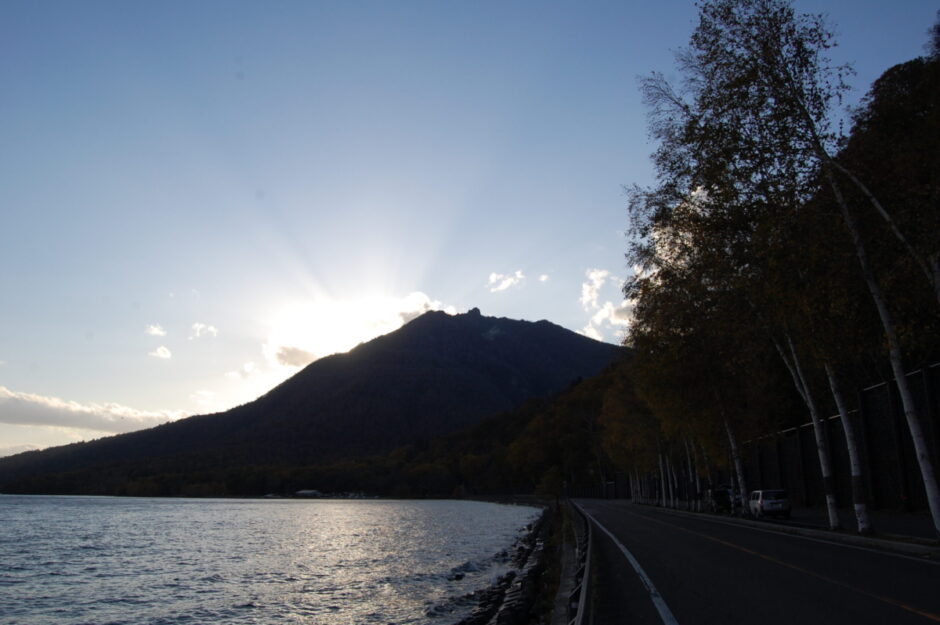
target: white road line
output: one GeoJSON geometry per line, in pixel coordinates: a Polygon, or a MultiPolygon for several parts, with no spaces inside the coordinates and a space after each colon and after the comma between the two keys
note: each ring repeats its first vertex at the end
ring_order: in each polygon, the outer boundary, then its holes
{"type": "Polygon", "coordinates": [[[630,551],[605,527],[586,511],[579,504],[575,504],[583,514],[610,538],[622,552],[637,574],[650,595],[652,601],[665,625],[679,625],[677,621],[661,595],[658,591],[650,578],[630,551]]]}
{"type": "MultiPolygon", "coordinates": [[[[728,519],[714,517],[704,513],[687,513],[683,511],[645,507],[660,513],[664,513],[675,518],[685,518],[758,532],[800,540],[820,543],[832,546],[874,553],[882,556],[899,558],[940,567],[940,560],[926,559],[928,556],[890,551],[888,547],[867,546],[832,540],[825,537],[810,536],[789,530],[797,527],[791,525],[770,523],[763,527],[756,526],[754,521],[743,523],[728,519]]],[[[628,511],[632,514],[646,518],[653,516],[633,511],[628,511]]],[[[813,528],[806,528],[814,531],[825,532],[830,530],[813,528]]]]}

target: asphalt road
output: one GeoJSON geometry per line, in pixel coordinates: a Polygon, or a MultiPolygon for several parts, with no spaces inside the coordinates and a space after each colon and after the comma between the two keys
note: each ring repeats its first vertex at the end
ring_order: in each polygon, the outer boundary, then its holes
{"type": "Polygon", "coordinates": [[[595,525],[594,578],[592,621],[597,625],[622,623],[639,624],[729,624],[733,623],[805,625],[874,624],[884,625],[940,622],[940,562],[773,532],[771,528],[753,528],[710,519],[675,515],[652,508],[621,501],[578,500],[582,508],[613,535],[613,539],[595,525]],[[646,585],[627,559],[632,556],[648,579],[646,585]],[[647,584],[659,595],[657,608],[647,584]]]}

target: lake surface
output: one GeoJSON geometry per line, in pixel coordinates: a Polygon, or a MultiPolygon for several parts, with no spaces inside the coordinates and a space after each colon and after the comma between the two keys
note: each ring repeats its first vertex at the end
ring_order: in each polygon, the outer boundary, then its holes
{"type": "Polygon", "coordinates": [[[4,624],[278,624],[444,624],[457,622],[476,606],[467,594],[488,586],[511,567],[504,554],[539,514],[536,508],[460,501],[217,500],[20,496],[0,495],[0,622],[4,624]]]}

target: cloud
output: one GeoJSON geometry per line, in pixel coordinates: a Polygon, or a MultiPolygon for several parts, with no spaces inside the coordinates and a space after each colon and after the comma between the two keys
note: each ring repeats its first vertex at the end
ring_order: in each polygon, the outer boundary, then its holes
{"type": "Polygon", "coordinates": [[[615,306],[612,302],[608,301],[602,305],[592,317],[592,323],[598,324],[606,322],[614,325],[629,326],[632,316],[632,305],[626,301],[622,302],[619,306],[615,306]]]}
{"type": "Polygon", "coordinates": [[[603,341],[603,337],[594,326],[589,322],[585,327],[578,332],[583,335],[598,341],[603,341]]]}
{"type": "Polygon", "coordinates": [[[302,367],[318,359],[313,353],[297,347],[287,346],[281,346],[276,353],[276,358],[279,364],[292,367],[302,367]]]}
{"type": "Polygon", "coordinates": [[[154,412],[142,411],[114,403],[97,403],[85,404],[32,394],[16,392],[0,385],[0,423],[18,425],[81,429],[110,433],[123,433],[151,427],[187,416],[183,411],[166,411],[154,412]]]}
{"type": "Polygon", "coordinates": [[[586,270],[586,280],[582,285],[580,302],[582,306],[591,316],[586,326],[579,331],[583,335],[599,340],[605,340],[604,333],[611,333],[613,338],[618,342],[622,341],[632,321],[633,309],[633,302],[620,300],[619,305],[609,300],[601,302],[601,290],[608,283],[620,290],[624,281],[612,275],[609,271],[595,268],[586,270]]]}
{"type": "Polygon", "coordinates": [[[399,301],[398,305],[394,307],[399,309],[398,315],[403,325],[428,312],[433,311],[443,311],[451,315],[457,314],[454,306],[445,306],[441,301],[433,300],[423,292],[413,292],[399,301]]]}
{"type": "Polygon", "coordinates": [[[525,280],[525,276],[521,270],[517,270],[514,274],[500,274],[495,272],[490,274],[487,286],[491,292],[500,292],[519,285],[525,280]]]}
{"type": "Polygon", "coordinates": [[[544,283],[548,281],[549,279],[549,275],[545,274],[541,274],[538,279],[539,281],[540,282],[544,283]]]}
{"type": "Polygon", "coordinates": [[[204,336],[210,336],[214,337],[218,335],[218,329],[211,325],[197,322],[191,325],[191,333],[187,340],[192,340],[200,338],[204,336]]]}
{"type": "Polygon", "coordinates": [[[622,302],[618,307],[608,301],[603,304],[592,317],[590,323],[596,326],[602,326],[606,325],[608,328],[618,330],[620,335],[630,326],[632,319],[633,305],[629,302],[622,302]]]}
{"type": "Polygon", "coordinates": [[[158,358],[163,359],[171,359],[172,355],[171,351],[167,347],[163,346],[159,346],[157,349],[149,353],[148,355],[158,358]]]}
{"type": "Polygon", "coordinates": [[[582,293],[580,301],[585,310],[587,311],[598,307],[598,302],[599,292],[610,275],[610,271],[598,269],[587,269],[586,274],[588,280],[582,284],[582,293]]]}
{"type": "Polygon", "coordinates": [[[154,336],[158,336],[162,337],[167,335],[167,331],[159,324],[151,324],[153,325],[148,325],[145,331],[148,335],[154,336]]]}

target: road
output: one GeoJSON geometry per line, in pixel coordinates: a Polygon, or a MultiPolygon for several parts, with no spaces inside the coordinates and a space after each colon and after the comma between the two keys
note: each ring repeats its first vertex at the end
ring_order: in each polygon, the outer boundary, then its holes
{"type": "Polygon", "coordinates": [[[771,528],[753,528],[706,517],[678,515],[622,501],[578,500],[578,504],[614,537],[595,527],[593,624],[602,625],[620,623],[677,624],[681,625],[742,623],[768,625],[779,623],[788,625],[895,624],[940,622],[940,562],[773,532],[771,528]],[[633,557],[661,598],[659,609],[620,545],[633,557]]]}

